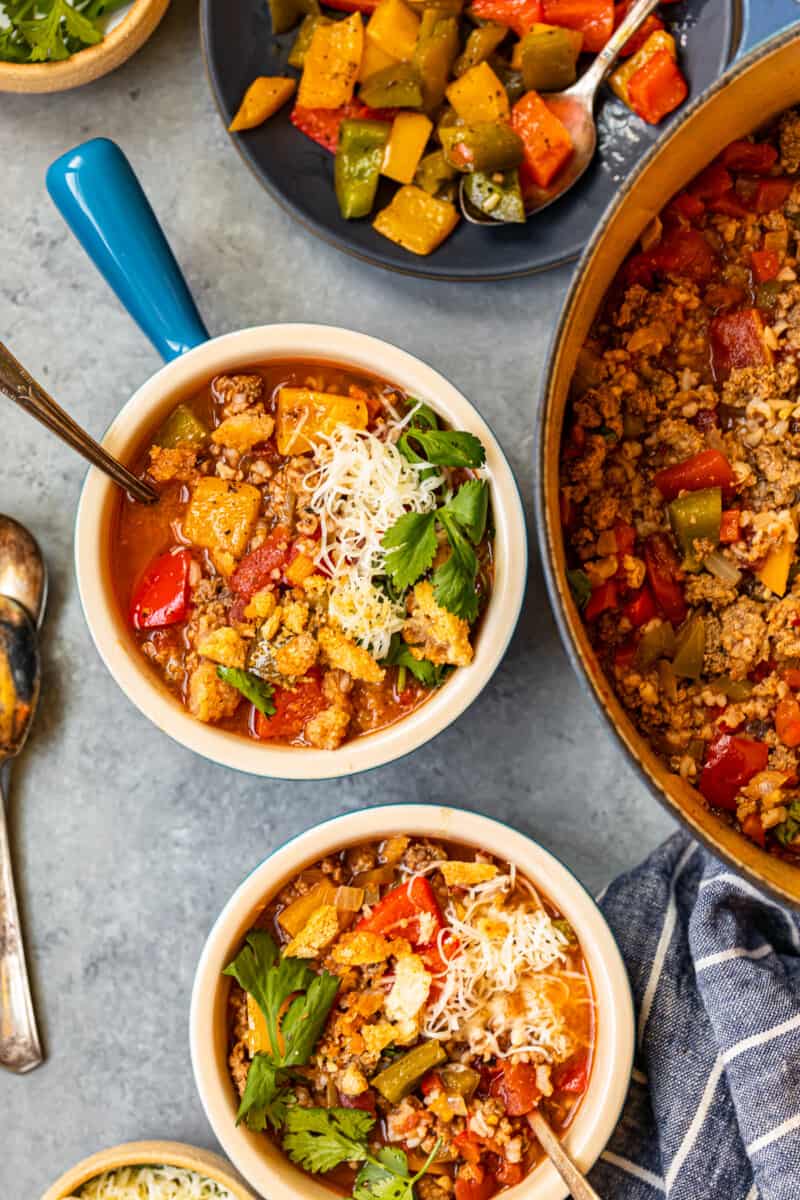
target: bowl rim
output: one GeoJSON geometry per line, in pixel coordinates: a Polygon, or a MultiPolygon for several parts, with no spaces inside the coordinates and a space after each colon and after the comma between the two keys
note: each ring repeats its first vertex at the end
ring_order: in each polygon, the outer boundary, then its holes
{"type": "Polygon", "coordinates": [[[236,1171],[219,1154],[184,1143],[158,1140],[145,1140],[120,1144],[94,1153],[77,1163],[61,1175],[44,1193],[42,1200],[68,1200],[74,1191],[106,1171],[115,1170],[123,1167],[156,1164],[192,1170],[226,1187],[236,1200],[257,1200],[236,1171]]]}
{"type": "Polygon", "coordinates": [[[115,485],[94,467],[89,470],[80,496],[75,527],[75,566],[81,604],[92,639],[109,672],[134,705],[173,740],[222,765],[267,778],[306,780],[338,778],[385,765],[418,749],[448,727],[479,696],[499,666],[519,620],[525,592],[528,556],[525,517],[516,478],[492,430],[473,404],[441,374],[402,349],[368,335],[331,326],[308,324],[273,324],[236,331],[205,342],[163,366],[132,395],[107,430],[102,444],[123,459],[136,449],[148,427],[190,386],[223,370],[271,360],[296,359],[336,362],[373,373],[424,399],[448,421],[474,432],[485,445],[495,527],[495,583],[476,643],[476,655],[470,666],[461,668],[417,710],[385,729],[350,742],[335,751],[268,745],[199,722],[158,682],[125,630],[108,582],[103,582],[108,511],[115,485]]]}
{"type": "Polygon", "coordinates": [[[685,126],[734,81],[771,56],[798,40],[798,25],[793,25],[773,35],[733,62],[710,87],[688,105],[681,117],[635,166],[602,216],[576,267],[548,345],[547,366],[540,383],[534,435],[534,462],[538,473],[534,496],[535,529],[548,596],[563,647],[584,694],[588,696],[607,733],[624,753],[627,762],[663,809],[687,828],[705,848],[759,888],[795,908],[800,908],[800,898],[758,872],[711,836],[655,778],[619,728],[604,700],[602,680],[610,687],[602,670],[590,671],[572,634],[570,618],[553,552],[545,481],[547,477],[547,426],[551,417],[552,401],[560,350],[567,328],[582,297],[585,280],[598,249],[605,239],[608,227],[640,179],[657,159],[669,152],[669,147],[685,126]]]}
{"type": "MultiPolygon", "coordinates": [[[[305,1181],[302,1194],[310,1200],[324,1200],[329,1190],[296,1170],[276,1149],[273,1162],[264,1154],[262,1137],[234,1124],[236,1107],[223,1053],[221,1064],[211,1048],[216,1035],[222,989],[228,986],[221,973],[257,914],[277,891],[302,868],[346,846],[398,833],[445,838],[479,847],[512,861],[535,881],[575,927],[592,977],[597,1008],[595,1052],[588,1090],[564,1141],[583,1171],[588,1171],[608,1144],[622,1112],[632,1072],[635,1048],[635,1020],[631,984],[616,940],[597,903],[570,868],[538,841],[496,818],[458,807],[423,804],[386,804],[336,816],[288,839],[251,870],[226,903],[210,931],[199,959],[192,990],[189,1027],[192,1067],[200,1101],[219,1143],[244,1177],[272,1200],[297,1200],[299,1179],[305,1181]]],[[[524,1195],[525,1200],[566,1200],[568,1189],[548,1159],[507,1194],[511,1198],[524,1195]]]]}
{"type": "Polygon", "coordinates": [[[43,93],[67,90],[91,82],[121,65],[139,49],[156,29],[170,4],[170,0],[134,0],[131,8],[100,42],[76,53],[61,62],[23,63],[0,62],[0,92],[43,93]]]}

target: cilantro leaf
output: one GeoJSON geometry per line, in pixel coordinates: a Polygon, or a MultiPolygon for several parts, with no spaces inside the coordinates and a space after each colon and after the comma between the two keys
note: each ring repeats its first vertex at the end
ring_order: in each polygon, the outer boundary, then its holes
{"type": "Polygon", "coordinates": [[[592,588],[588,575],[581,569],[567,571],[567,579],[577,606],[582,609],[589,600],[591,594],[592,588]]]}
{"type": "Polygon", "coordinates": [[[283,1147],[293,1162],[313,1173],[327,1172],[344,1162],[366,1161],[369,1156],[367,1138],[375,1123],[375,1119],[370,1113],[357,1109],[337,1108],[307,1108],[292,1105],[285,1115],[285,1131],[282,1141],[283,1147]]]}
{"type": "Polygon", "coordinates": [[[426,461],[434,465],[451,467],[474,468],[482,466],[485,461],[485,450],[478,438],[466,431],[443,430],[434,429],[424,430],[412,425],[410,429],[402,435],[398,443],[401,453],[412,461],[420,461],[420,451],[426,461]]]}
{"type": "Polygon", "coordinates": [[[268,717],[275,715],[276,709],[272,701],[274,690],[272,685],[256,676],[251,672],[236,668],[221,666],[217,666],[217,674],[220,679],[237,689],[248,700],[264,715],[268,717]]]}
{"type": "Polygon", "coordinates": [[[431,407],[421,402],[416,405],[410,424],[412,428],[432,430],[438,430],[439,426],[438,417],[431,407]]]}
{"type": "Polygon", "coordinates": [[[450,612],[470,622],[477,618],[479,606],[479,598],[475,588],[475,580],[478,566],[475,552],[456,519],[443,508],[438,514],[447,534],[451,549],[451,553],[447,560],[434,571],[432,579],[436,601],[450,612]]]}
{"type": "Polygon", "coordinates": [[[465,531],[474,545],[479,544],[485,533],[488,514],[488,483],[484,480],[469,480],[463,484],[442,511],[446,512],[456,519],[465,531]]]}
{"type": "Polygon", "coordinates": [[[381,545],[388,551],[385,561],[386,569],[394,587],[401,592],[413,585],[430,567],[436,552],[437,544],[434,512],[422,513],[406,513],[397,520],[384,535],[381,545]]]}
{"type": "Polygon", "coordinates": [[[43,9],[44,14],[26,19],[17,19],[14,23],[30,46],[29,61],[62,61],[70,56],[71,50],[66,38],[76,39],[80,47],[95,44],[102,40],[102,35],[93,22],[85,17],[66,0],[51,0],[46,4],[38,0],[32,9],[34,14],[43,9]]]}
{"type": "Polygon", "coordinates": [[[366,1162],[357,1175],[353,1188],[353,1200],[408,1200],[412,1181],[408,1168],[406,1154],[401,1150],[386,1145],[376,1154],[376,1162],[366,1162]]]}
{"type": "Polygon", "coordinates": [[[286,1116],[287,1106],[288,1088],[265,1053],[256,1053],[249,1067],[245,1089],[236,1118],[237,1126],[243,1119],[248,1128],[256,1132],[264,1131],[268,1120],[275,1130],[280,1128],[286,1116]]]}
{"type": "Polygon", "coordinates": [[[447,673],[446,668],[435,664],[426,659],[417,659],[399,634],[393,634],[388,654],[383,660],[383,664],[403,667],[410,671],[414,676],[424,687],[431,688],[438,687],[443,683],[447,673]]]}
{"type": "Polygon", "coordinates": [[[793,800],[788,808],[788,814],[786,819],[775,827],[775,832],[782,845],[786,846],[793,843],[800,833],[800,800],[793,800]]]}

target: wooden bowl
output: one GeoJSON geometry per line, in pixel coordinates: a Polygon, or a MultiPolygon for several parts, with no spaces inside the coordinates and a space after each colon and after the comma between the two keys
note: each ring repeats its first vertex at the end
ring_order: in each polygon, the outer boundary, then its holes
{"type": "Polygon", "coordinates": [[[59,92],[84,85],[114,70],[135,53],[153,33],[167,10],[170,0],[136,0],[130,10],[120,22],[113,27],[102,41],[77,53],[64,61],[48,63],[28,63],[0,62],[0,92],[33,93],[59,92]]]}
{"type": "Polygon", "coordinates": [[[567,584],[565,549],[559,513],[559,451],[570,382],[578,354],[617,270],[649,222],[673,196],[734,139],[741,138],[800,101],[800,38],[797,25],[767,42],[727,71],[709,91],[689,108],[681,120],[633,172],[606,213],[579,266],[556,331],[537,429],[537,457],[541,483],[536,496],[539,539],[551,599],[562,638],[576,671],[588,685],[597,706],[655,796],[715,854],[758,887],[800,908],[800,868],[767,853],[712,812],[696,790],[669,771],[633,724],[599,666],[567,584]]]}
{"type": "Polygon", "coordinates": [[[257,1200],[231,1166],[221,1157],[211,1152],[180,1143],[165,1141],[143,1141],[122,1144],[90,1156],[65,1173],[43,1196],[41,1200],[66,1200],[78,1189],[104,1172],[123,1167],[150,1164],[171,1166],[191,1170],[227,1188],[236,1200],[257,1200]]]}

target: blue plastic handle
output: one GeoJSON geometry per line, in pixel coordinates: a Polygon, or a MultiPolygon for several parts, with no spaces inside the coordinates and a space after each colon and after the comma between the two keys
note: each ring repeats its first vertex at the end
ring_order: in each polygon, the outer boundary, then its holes
{"type": "Polygon", "coordinates": [[[66,222],[114,292],[162,356],[170,361],[210,338],[156,216],[126,156],[115,142],[99,137],[74,148],[53,162],[47,173],[47,190],[66,222]]]}
{"type": "Polygon", "coordinates": [[[746,0],[744,5],[742,34],[736,57],[738,58],[772,35],[787,28],[800,20],[800,5],[797,0],[746,0]]]}

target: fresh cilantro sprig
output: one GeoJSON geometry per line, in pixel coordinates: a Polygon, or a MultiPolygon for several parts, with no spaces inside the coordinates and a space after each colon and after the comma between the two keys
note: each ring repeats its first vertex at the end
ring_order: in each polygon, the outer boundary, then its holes
{"type": "MultiPolygon", "coordinates": [[[[388,654],[382,661],[382,665],[395,666],[408,671],[426,688],[432,688],[440,686],[448,673],[448,667],[435,664],[426,659],[417,659],[411,652],[409,647],[399,634],[393,634],[388,654]]],[[[399,687],[402,691],[402,682],[399,687]]]]}
{"type": "Polygon", "coordinates": [[[6,18],[7,24],[0,32],[0,60],[30,62],[63,61],[75,53],[102,40],[103,32],[99,24],[99,19],[124,6],[127,0],[0,0],[0,15],[6,18]]]}
{"type": "Polygon", "coordinates": [[[272,699],[274,692],[274,688],[270,683],[259,678],[252,673],[241,669],[222,666],[217,666],[217,675],[222,680],[235,688],[263,714],[268,717],[275,715],[276,709],[272,699]]]}
{"type": "Polygon", "coordinates": [[[576,603],[579,608],[584,608],[589,599],[592,589],[591,583],[587,574],[581,569],[575,569],[567,571],[567,579],[576,603]]]}
{"type": "Polygon", "coordinates": [[[482,480],[469,480],[462,485],[448,503],[431,512],[404,514],[384,535],[382,546],[387,551],[385,565],[393,586],[402,593],[431,569],[438,547],[437,524],[442,528],[451,549],[448,558],[433,571],[432,580],[436,600],[442,607],[472,623],[478,615],[479,600],[475,585],[478,563],[474,547],[480,543],[485,531],[488,512],[488,484],[482,480]]]}
{"type": "Polygon", "coordinates": [[[282,1145],[293,1162],[313,1173],[329,1172],[342,1163],[363,1163],[353,1186],[353,1200],[413,1200],[415,1183],[425,1174],[439,1150],[439,1139],[420,1171],[411,1176],[405,1154],[400,1148],[384,1147],[372,1155],[367,1139],[375,1124],[375,1117],[363,1110],[342,1108],[307,1108],[292,1105],[286,1113],[282,1145]]]}
{"type": "Polygon", "coordinates": [[[292,1070],[309,1062],[339,988],[340,979],[326,971],[316,972],[302,959],[281,956],[273,939],[265,930],[252,930],[247,938],[246,944],[234,960],[225,968],[224,974],[234,977],[242,988],[255,999],[265,1018],[269,1049],[254,1054],[237,1118],[237,1124],[243,1120],[251,1130],[262,1131],[268,1120],[277,1130],[283,1123],[290,1094],[290,1082],[292,1070]]]}

